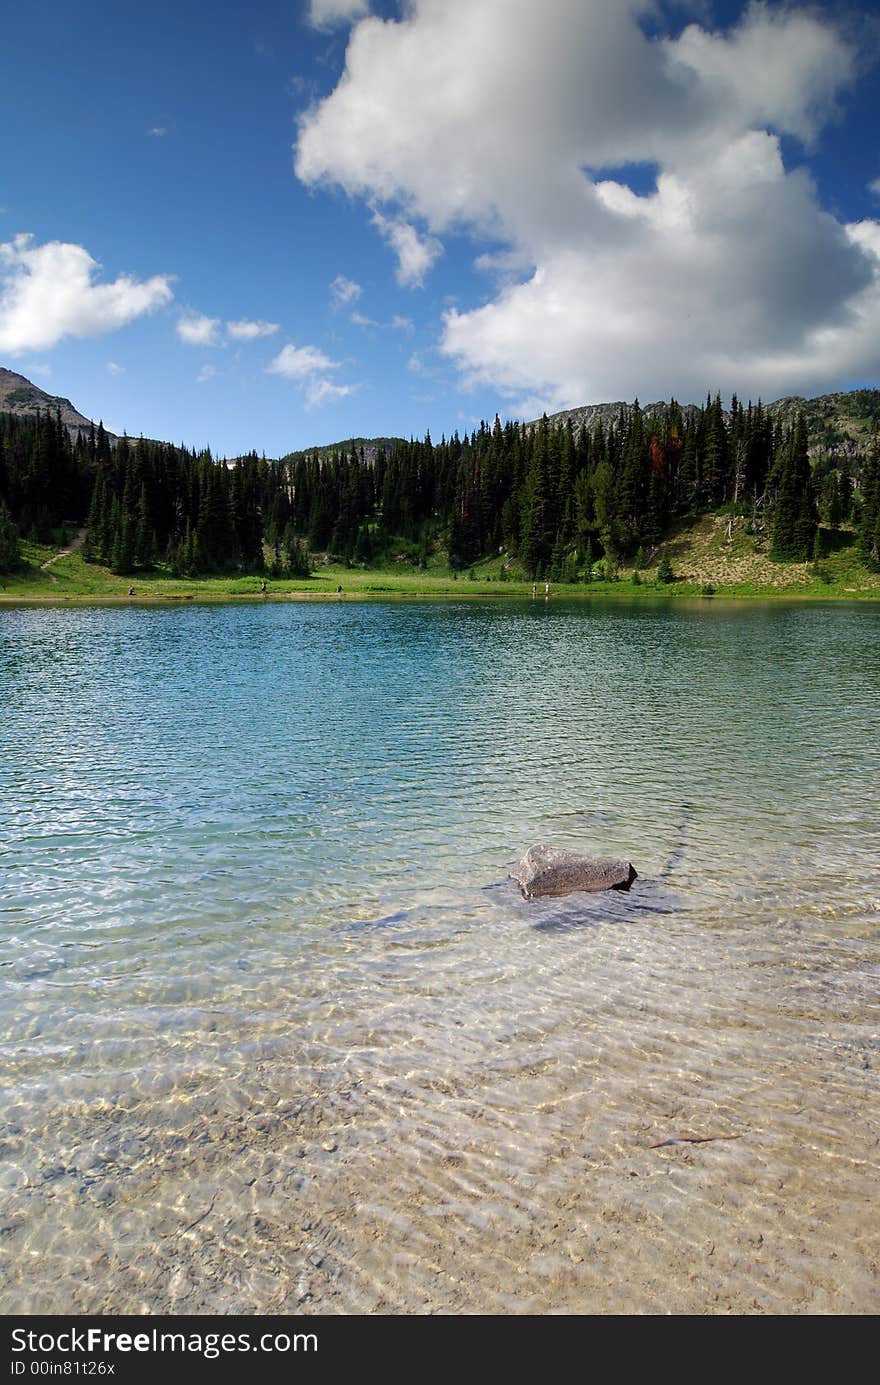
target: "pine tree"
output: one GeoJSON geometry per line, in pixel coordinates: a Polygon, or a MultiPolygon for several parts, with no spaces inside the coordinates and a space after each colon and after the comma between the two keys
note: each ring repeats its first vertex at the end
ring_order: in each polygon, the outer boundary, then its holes
{"type": "Polygon", "coordinates": [[[548,419],[545,415],[532,442],[532,454],[525,480],[520,508],[521,519],[519,555],[529,578],[535,578],[541,574],[550,560],[556,531],[550,529],[550,502],[547,466],[548,419]]]}
{"type": "Polygon", "coordinates": [[[354,560],[359,563],[369,564],[373,555],[373,548],[368,525],[364,523],[359,527],[354,553],[354,560]]]}
{"type": "Polygon", "coordinates": [[[565,560],[565,549],[561,532],[557,536],[552,550],[548,568],[548,575],[551,581],[560,582],[564,579],[565,560]]]}
{"type": "Polygon", "coordinates": [[[157,549],[156,537],[149,524],[149,513],[146,486],[142,485],[140,489],[140,494],[136,513],[134,547],[134,566],[143,569],[150,569],[155,565],[157,549]]]}
{"type": "Polygon", "coordinates": [[[715,400],[708,402],[705,414],[704,471],[708,502],[714,506],[720,505],[727,497],[730,467],[727,435],[720,395],[716,395],[715,400]]]}
{"type": "Polygon", "coordinates": [[[880,568],[880,430],[875,432],[863,469],[860,491],[860,516],[857,534],[859,548],[869,566],[875,570],[880,568]]]}
{"type": "Polygon", "coordinates": [[[594,505],[600,540],[606,555],[613,558],[616,554],[619,546],[616,512],[616,494],[612,470],[608,461],[602,461],[595,468],[592,478],[592,489],[594,505]]]}
{"type": "Polygon", "coordinates": [[[778,487],[772,522],[771,557],[783,560],[806,561],[811,557],[817,522],[813,483],[807,448],[807,433],[804,414],[800,413],[774,467],[778,487]]]}
{"type": "Polygon", "coordinates": [[[675,580],[672,565],[668,555],[663,554],[659,562],[657,572],[657,580],[663,584],[670,584],[675,580]]]}
{"type": "Polygon", "coordinates": [[[115,507],[116,519],[114,536],[110,556],[110,568],[116,574],[130,574],[135,567],[134,536],[131,518],[125,509],[117,503],[115,507]]]}
{"type": "Polygon", "coordinates": [[[102,544],[104,524],[104,509],[106,505],[106,482],[102,473],[97,473],[94,483],[82,551],[84,560],[93,564],[103,560],[102,544]]]}
{"type": "Polygon", "coordinates": [[[642,411],[636,398],[625,426],[626,430],[621,469],[616,486],[616,509],[618,515],[621,547],[629,551],[637,542],[641,533],[645,513],[650,475],[650,461],[642,411]]]}
{"type": "Polygon", "coordinates": [[[819,503],[820,514],[823,521],[830,529],[838,529],[843,519],[839,480],[839,474],[836,469],[828,472],[822,485],[819,503]]]}
{"type": "Polygon", "coordinates": [[[0,499],[0,572],[11,572],[19,566],[20,560],[20,544],[18,530],[5,503],[0,499]]]}

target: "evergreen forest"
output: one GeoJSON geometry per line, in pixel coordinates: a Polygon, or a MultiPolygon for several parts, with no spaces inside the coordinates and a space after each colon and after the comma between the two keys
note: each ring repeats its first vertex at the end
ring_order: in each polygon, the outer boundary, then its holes
{"type": "Polygon", "coordinates": [[[590,428],[569,419],[487,425],[461,437],[388,442],[374,451],[355,445],[267,460],[252,453],[229,464],[172,444],[122,438],[113,445],[101,424],[72,438],[58,415],[0,415],[0,572],[15,568],[23,535],[43,542],[61,526],[86,526],[84,557],[122,575],[162,568],[179,575],[243,572],[305,576],[319,556],[367,566],[402,560],[423,567],[438,560],[460,570],[488,555],[505,554],[503,567],[533,579],[588,580],[595,566],[645,565],[673,524],[708,510],[744,516],[776,560],[801,562],[820,557],[828,534],[848,525],[866,566],[880,569],[880,435],[877,426],[863,455],[813,447],[812,461],[804,414],[785,419],[762,407],[733,400],[728,412],[716,396],[700,408],[671,403],[653,417],[634,404],[590,428]]]}

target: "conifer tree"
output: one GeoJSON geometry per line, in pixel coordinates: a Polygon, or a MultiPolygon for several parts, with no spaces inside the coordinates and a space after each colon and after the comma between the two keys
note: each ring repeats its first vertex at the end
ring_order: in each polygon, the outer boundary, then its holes
{"type": "Polygon", "coordinates": [[[880,431],[876,430],[864,465],[860,490],[861,505],[858,532],[858,541],[859,547],[867,563],[875,570],[880,568],[880,431]]]}
{"type": "Polygon", "coordinates": [[[369,564],[373,555],[373,549],[368,525],[364,523],[359,527],[354,553],[354,560],[365,565],[369,564]]]}
{"type": "Polygon", "coordinates": [[[150,527],[146,485],[142,484],[137,508],[135,524],[134,551],[133,558],[135,567],[143,569],[149,569],[155,566],[157,546],[155,534],[150,527]]]}
{"type": "Polygon", "coordinates": [[[807,448],[807,435],[805,419],[801,411],[788,438],[782,446],[777,468],[777,495],[773,513],[771,557],[784,560],[807,561],[811,556],[817,522],[813,483],[807,448]]]}
{"type": "Polygon", "coordinates": [[[618,533],[616,517],[616,495],[612,470],[609,462],[604,460],[595,467],[592,478],[592,488],[594,505],[600,541],[607,557],[616,555],[618,548],[618,533]]]}
{"type": "Polygon", "coordinates": [[[840,525],[843,519],[839,480],[839,474],[837,470],[830,470],[823,481],[819,502],[819,510],[823,522],[831,528],[836,530],[840,525]]]}
{"type": "Polygon", "coordinates": [[[98,472],[95,478],[82,550],[84,561],[95,563],[103,560],[104,556],[102,549],[104,522],[104,509],[106,505],[106,482],[103,473],[98,472]]]}
{"type": "Polygon", "coordinates": [[[134,569],[135,563],[133,524],[127,509],[114,501],[114,535],[110,555],[110,567],[115,574],[128,574],[134,569]]]}
{"type": "Polygon", "coordinates": [[[0,499],[0,572],[11,572],[17,568],[20,562],[20,544],[18,530],[5,503],[0,499]]]}

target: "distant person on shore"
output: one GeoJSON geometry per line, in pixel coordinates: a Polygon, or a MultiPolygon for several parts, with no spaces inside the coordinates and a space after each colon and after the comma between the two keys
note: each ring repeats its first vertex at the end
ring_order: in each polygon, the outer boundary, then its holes
{"type": "Polygon", "coordinates": [[[545,581],[545,600],[549,599],[550,590],[550,586],[549,581],[545,581]]]}
{"type": "Polygon", "coordinates": [[[130,596],[134,596],[135,594],[135,590],[133,586],[128,589],[128,595],[130,596]]]}
{"type": "Polygon", "coordinates": [[[343,596],[343,588],[340,583],[337,588],[337,595],[341,597],[343,596]]]}
{"type": "Polygon", "coordinates": [[[533,581],[532,588],[532,599],[535,600],[537,596],[537,584],[533,581]]]}
{"type": "Polygon", "coordinates": [[[265,595],[267,592],[267,588],[265,579],[261,579],[260,590],[261,594],[265,595]]]}

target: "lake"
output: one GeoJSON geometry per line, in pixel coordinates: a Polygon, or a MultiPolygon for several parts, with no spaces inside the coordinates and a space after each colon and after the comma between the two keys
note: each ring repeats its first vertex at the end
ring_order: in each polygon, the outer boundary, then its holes
{"type": "Polygon", "coordinates": [[[0,1048],[0,1312],[876,1312],[879,1041],[876,932],[880,898],[880,606],[539,600],[286,603],[0,610],[0,1048]],[[526,903],[506,877],[512,861],[536,841],[631,859],[640,875],[630,892],[526,903]]]}

